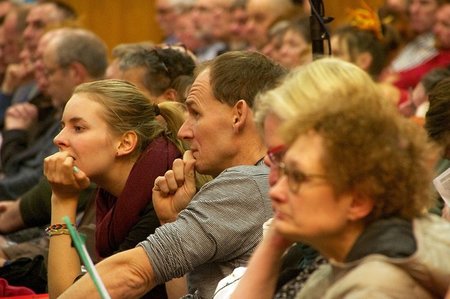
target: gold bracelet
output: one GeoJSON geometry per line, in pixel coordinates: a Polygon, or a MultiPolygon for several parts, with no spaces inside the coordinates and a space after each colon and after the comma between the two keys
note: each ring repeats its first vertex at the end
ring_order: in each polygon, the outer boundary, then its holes
{"type": "Polygon", "coordinates": [[[46,228],[45,231],[49,237],[57,235],[70,235],[69,231],[66,224],[53,224],[46,228]]]}
{"type": "Polygon", "coordinates": [[[55,230],[51,230],[47,231],[47,235],[50,237],[60,235],[70,235],[69,230],[67,229],[53,229],[55,230]]]}

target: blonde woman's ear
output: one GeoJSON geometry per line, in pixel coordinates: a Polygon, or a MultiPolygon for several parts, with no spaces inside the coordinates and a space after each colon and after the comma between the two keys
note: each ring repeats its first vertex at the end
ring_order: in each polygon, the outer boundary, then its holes
{"type": "Polygon", "coordinates": [[[128,131],[122,135],[122,137],[120,141],[117,149],[116,156],[121,156],[129,154],[133,152],[134,152],[138,142],[138,137],[135,131],[128,131]]]}

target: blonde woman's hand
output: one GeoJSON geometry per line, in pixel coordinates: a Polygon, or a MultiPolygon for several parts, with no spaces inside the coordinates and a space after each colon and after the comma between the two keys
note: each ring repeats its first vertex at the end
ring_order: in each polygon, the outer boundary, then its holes
{"type": "Polygon", "coordinates": [[[44,159],[44,174],[51,185],[54,198],[61,200],[78,198],[79,193],[84,189],[88,187],[91,182],[84,172],[77,168],[74,164],[74,159],[66,152],[58,152],[44,159]]]}

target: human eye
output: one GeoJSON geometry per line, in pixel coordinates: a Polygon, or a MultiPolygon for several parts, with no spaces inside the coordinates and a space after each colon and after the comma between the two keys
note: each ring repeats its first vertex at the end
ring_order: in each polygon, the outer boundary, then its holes
{"type": "Polygon", "coordinates": [[[79,125],[75,125],[74,124],[73,129],[75,132],[80,133],[80,132],[84,131],[85,128],[79,125]]]}
{"type": "Polygon", "coordinates": [[[192,107],[188,107],[188,114],[193,117],[195,118],[199,118],[200,117],[200,113],[196,109],[192,107]]]}
{"type": "Polygon", "coordinates": [[[296,170],[292,170],[290,174],[292,179],[296,184],[300,184],[308,180],[308,178],[302,171],[296,170]]]}

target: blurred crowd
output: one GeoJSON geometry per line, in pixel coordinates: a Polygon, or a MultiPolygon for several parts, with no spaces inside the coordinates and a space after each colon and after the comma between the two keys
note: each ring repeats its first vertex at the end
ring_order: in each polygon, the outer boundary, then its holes
{"type": "Polygon", "coordinates": [[[61,1],[46,0],[30,3],[16,0],[0,0],[0,283],[0,297],[10,294],[49,293],[51,297],[90,297],[92,289],[61,217],[68,216],[79,232],[86,235],[86,248],[94,263],[102,261],[101,275],[110,291],[122,298],[345,298],[368,298],[372,295],[389,294],[388,298],[443,298],[450,283],[445,252],[449,225],[434,215],[450,220],[447,193],[433,187],[432,180],[450,167],[450,0],[387,0],[378,8],[361,1],[359,6],[345,8],[347,17],[335,26],[322,19],[324,53],[313,55],[310,0],[155,0],[157,22],[164,33],[164,40],[120,44],[109,50],[100,36],[82,26],[75,9],[61,1]],[[301,190],[314,179],[327,181],[327,189],[312,194],[301,190]],[[419,255],[434,237],[433,258],[419,255]],[[363,276],[386,277],[378,285],[363,276]],[[306,199],[303,208],[292,201],[306,199]],[[399,281],[397,289],[385,281],[399,281]],[[392,246],[399,239],[405,246],[392,246]],[[294,169],[301,165],[306,173],[294,169]]]}

